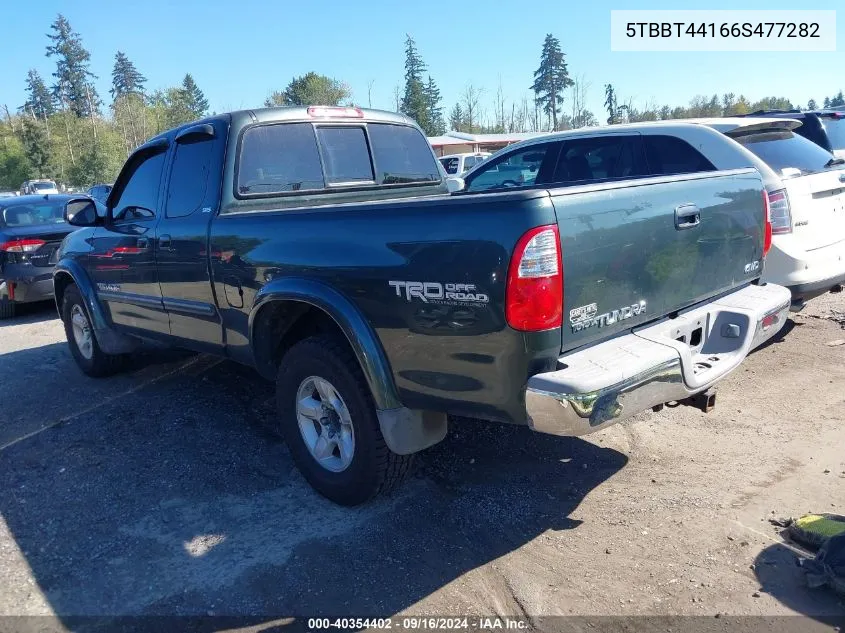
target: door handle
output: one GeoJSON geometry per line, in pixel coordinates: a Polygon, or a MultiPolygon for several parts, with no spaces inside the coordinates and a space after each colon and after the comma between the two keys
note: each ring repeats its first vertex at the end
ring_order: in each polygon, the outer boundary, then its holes
{"type": "Polygon", "coordinates": [[[158,245],[160,249],[166,250],[170,250],[171,246],[171,236],[167,234],[159,235],[158,241],[158,245]]]}
{"type": "Polygon", "coordinates": [[[677,206],[675,209],[675,228],[678,230],[683,230],[695,227],[700,224],[700,209],[694,204],[690,203],[677,206]]]}

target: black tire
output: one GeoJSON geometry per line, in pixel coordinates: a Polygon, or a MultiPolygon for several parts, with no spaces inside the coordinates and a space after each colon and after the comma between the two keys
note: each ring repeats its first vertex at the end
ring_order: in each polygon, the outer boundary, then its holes
{"type": "Polygon", "coordinates": [[[351,506],[363,503],[378,495],[390,492],[404,480],[411,470],[414,455],[398,455],[388,448],[383,438],[370,391],[359,364],[347,345],[325,336],[316,336],[299,341],[284,355],[277,376],[276,391],[278,415],[276,430],[285,439],[295,463],[309,484],[323,496],[340,505],[351,506]],[[331,383],[346,405],[352,421],[355,446],[352,459],[344,471],[333,472],[320,465],[306,446],[297,421],[296,397],[301,383],[311,376],[323,378],[331,383]]]}
{"type": "Polygon", "coordinates": [[[16,312],[16,303],[6,298],[2,298],[4,299],[0,299],[0,319],[9,319],[14,317],[16,312]]]}
{"type": "Polygon", "coordinates": [[[65,289],[62,306],[62,318],[66,335],[72,356],[82,371],[87,375],[93,377],[103,377],[113,375],[122,369],[125,361],[125,355],[111,355],[102,351],[97,341],[95,333],[91,330],[92,344],[91,358],[86,358],[80,350],[74,336],[71,316],[74,306],[79,306],[87,320],[90,328],[91,320],[88,310],[76,285],[72,284],[65,289]]]}

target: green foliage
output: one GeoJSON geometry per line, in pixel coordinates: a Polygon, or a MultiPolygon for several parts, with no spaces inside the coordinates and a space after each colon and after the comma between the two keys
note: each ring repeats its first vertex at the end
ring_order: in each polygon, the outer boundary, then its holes
{"type": "Polygon", "coordinates": [[[38,118],[44,120],[55,112],[55,105],[51,94],[45,83],[39,73],[36,70],[32,69],[28,71],[26,82],[27,102],[20,108],[24,113],[38,118]]]}
{"type": "Polygon", "coordinates": [[[570,79],[564,54],[561,49],[559,40],[550,34],[546,35],[542,51],[540,65],[534,74],[534,82],[531,87],[535,94],[537,102],[543,107],[543,111],[551,118],[553,129],[558,129],[558,117],[563,101],[563,90],[573,85],[575,83],[570,79]]]}
{"type": "Polygon", "coordinates": [[[614,88],[611,84],[606,84],[605,89],[605,99],[604,106],[608,113],[607,124],[613,124],[618,122],[618,109],[617,100],[614,88]]]}
{"type": "Polygon", "coordinates": [[[414,40],[408,34],[405,45],[405,87],[400,107],[400,111],[416,121],[427,134],[431,126],[429,107],[429,96],[423,80],[423,74],[427,68],[419,54],[414,40]]]}
{"type": "Polygon", "coordinates": [[[31,117],[23,116],[20,128],[21,144],[36,177],[42,178],[50,175],[50,159],[51,149],[46,133],[45,124],[31,117]]]}
{"type": "Polygon", "coordinates": [[[209,104],[203,93],[196,84],[191,74],[187,73],[184,78],[182,84],[182,98],[184,106],[190,115],[189,120],[199,119],[205,116],[208,112],[209,104]]]}
{"type": "Polygon", "coordinates": [[[146,79],[137,69],[134,65],[123,52],[118,51],[115,56],[115,61],[112,73],[112,86],[110,93],[115,101],[116,100],[126,95],[133,94],[143,95],[146,79]]]}
{"type": "Polygon", "coordinates": [[[23,181],[29,179],[32,174],[32,169],[27,158],[22,145],[17,137],[4,130],[2,141],[0,145],[0,190],[17,190],[23,181]]]}
{"type": "Polygon", "coordinates": [[[336,106],[350,99],[351,93],[347,85],[337,80],[311,71],[304,75],[293,78],[283,91],[274,91],[265,101],[264,105],[268,107],[279,106],[300,106],[315,105],[336,106]]]}
{"type": "Polygon", "coordinates": [[[465,115],[460,103],[456,103],[450,112],[449,119],[449,126],[451,130],[460,132],[463,131],[465,123],[465,115]]]}
{"type": "Polygon", "coordinates": [[[53,96],[56,101],[69,109],[78,117],[85,117],[99,113],[100,100],[91,80],[97,78],[89,70],[90,53],[84,48],[79,34],[74,32],[69,22],[63,15],[59,14],[51,27],[53,34],[47,34],[52,43],[46,47],[47,57],[55,57],[57,66],[53,76],[57,79],[53,89],[53,96]]]}
{"type": "Polygon", "coordinates": [[[446,132],[443,116],[443,110],[441,104],[442,100],[441,93],[433,78],[429,75],[424,91],[425,95],[428,127],[423,129],[428,136],[442,135],[446,132]]]}
{"type": "Polygon", "coordinates": [[[843,95],[843,91],[839,90],[835,97],[830,100],[830,106],[828,107],[835,108],[845,106],[845,95],[843,95]]]}
{"type": "Polygon", "coordinates": [[[808,102],[807,105],[807,109],[810,110],[815,110],[818,108],[817,103],[814,99],[811,98],[808,102]]]}

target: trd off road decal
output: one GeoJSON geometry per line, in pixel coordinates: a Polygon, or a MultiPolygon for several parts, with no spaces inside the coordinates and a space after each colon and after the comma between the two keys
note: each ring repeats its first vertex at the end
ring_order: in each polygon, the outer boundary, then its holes
{"type": "Polygon", "coordinates": [[[388,281],[389,285],[394,289],[397,297],[404,297],[407,302],[418,300],[424,303],[442,305],[468,305],[483,306],[489,303],[489,296],[479,292],[474,284],[429,282],[409,281],[388,281]]]}

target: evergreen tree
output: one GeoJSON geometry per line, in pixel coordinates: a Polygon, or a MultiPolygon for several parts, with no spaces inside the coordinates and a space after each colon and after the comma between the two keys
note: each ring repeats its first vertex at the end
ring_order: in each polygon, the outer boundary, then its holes
{"type": "Polygon", "coordinates": [[[616,92],[611,84],[607,84],[605,87],[605,101],[604,106],[608,113],[607,124],[614,124],[618,122],[618,110],[616,92]]]}
{"type": "Polygon", "coordinates": [[[427,67],[419,56],[414,39],[406,35],[405,60],[405,88],[400,107],[400,111],[416,121],[424,131],[431,127],[428,115],[428,103],[425,86],[421,78],[427,67]]]}
{"type": "Polygon", "coordinates": [[[559,40],[550,34],[546,35],[541,56],[540,65],[534,74],[535,80],[531,87],[535,93],[538,103],[542,105],[544,112],[552,119],[553,129],[557,129],[558,123],[558,117],[563,101],[563,90],[575,84],[569,76],[564,54],[561,49],[559,40]]]}
{"type": "Polygon", "coordinates": [[[842,90],[840,90],[835,97],[831,99],[830,104],[830,108],[836,108],[840,107],[845,106],[845,97],[842,90]]]}
{"type": "Polygon", "coordinates": [[[445,125],[441,103],[442,99],[440,91],[430,74],[428,80],[425,86],[425,91],[428,125],[428,129],[424,129],[425,133],[429,136],[441,135],[445,133],[445,125]]]}
{"type": "Polygon", "coordinates": [[[831,101],[829,97],[825,97],[824,101],[823,102],[823,108],[826,109],[830,108],[831,106],[831,101]]]}
{"type": "Polygon", "coordinates": [[[123,52],[118,51],[115,56],[115,61],[112,73],[112,86],[110,93],[115,101],[124,96],[131,94],[143,95],[146,78],[138,71],[134,65],[123,52]]]}
{"type": "Polygon", "coordinates": [[[36,70],[32,69],[28,71],[26,82],[27,100],[21,109],[24,113],[38,118],[43,120],[55,113],[55,108],[52,96],[40,75],[36,70]]]}
{"type": "Polygon", "coordinates": [[[461,132],[465,122],[465,116],[460,103],[456,103],[450,113],[449,118],[449,124],[451,131],[461,132]]]}
{"type": "Polygon", "coordinates": [[[22,118],[20,136],[24,151],[33,170],[37,177],[42,178],[48,176],[50,160],[50,145],[43,124],[39,121],[27,116],[22,118]]]}
{"type": "Polygon", "coordinates": [[[208,112],[209,104],[203,93],[196,84],[190,73],[185,75],[182,84],[182,90],[184,94],[184,102],[193,119],[202,118],[208,112]]]}
{"type": "Polygon", "coordinates": [[[807,109],[810,110],[815,110],[818,108],[817,103],[814,99],[811,98],[808,102],[807,105],[807,109]]]}
{"type": "Polygon", "coordinates": [[[74,32],[69,22],[63,15],[59,14],[56,20],[51,26],[53,33],[47,35],[53,44],[47,46],[46,57],[56,57],[57,68],[53,75],[56,79],[56,83],[53,87],[53,96],[56,101],[67,106],[77,117],[85,117],[99,113],[100,99],[91,80],[97,78],[89,70],[90,53],[84,48],[79,34],[74,32]]]}

